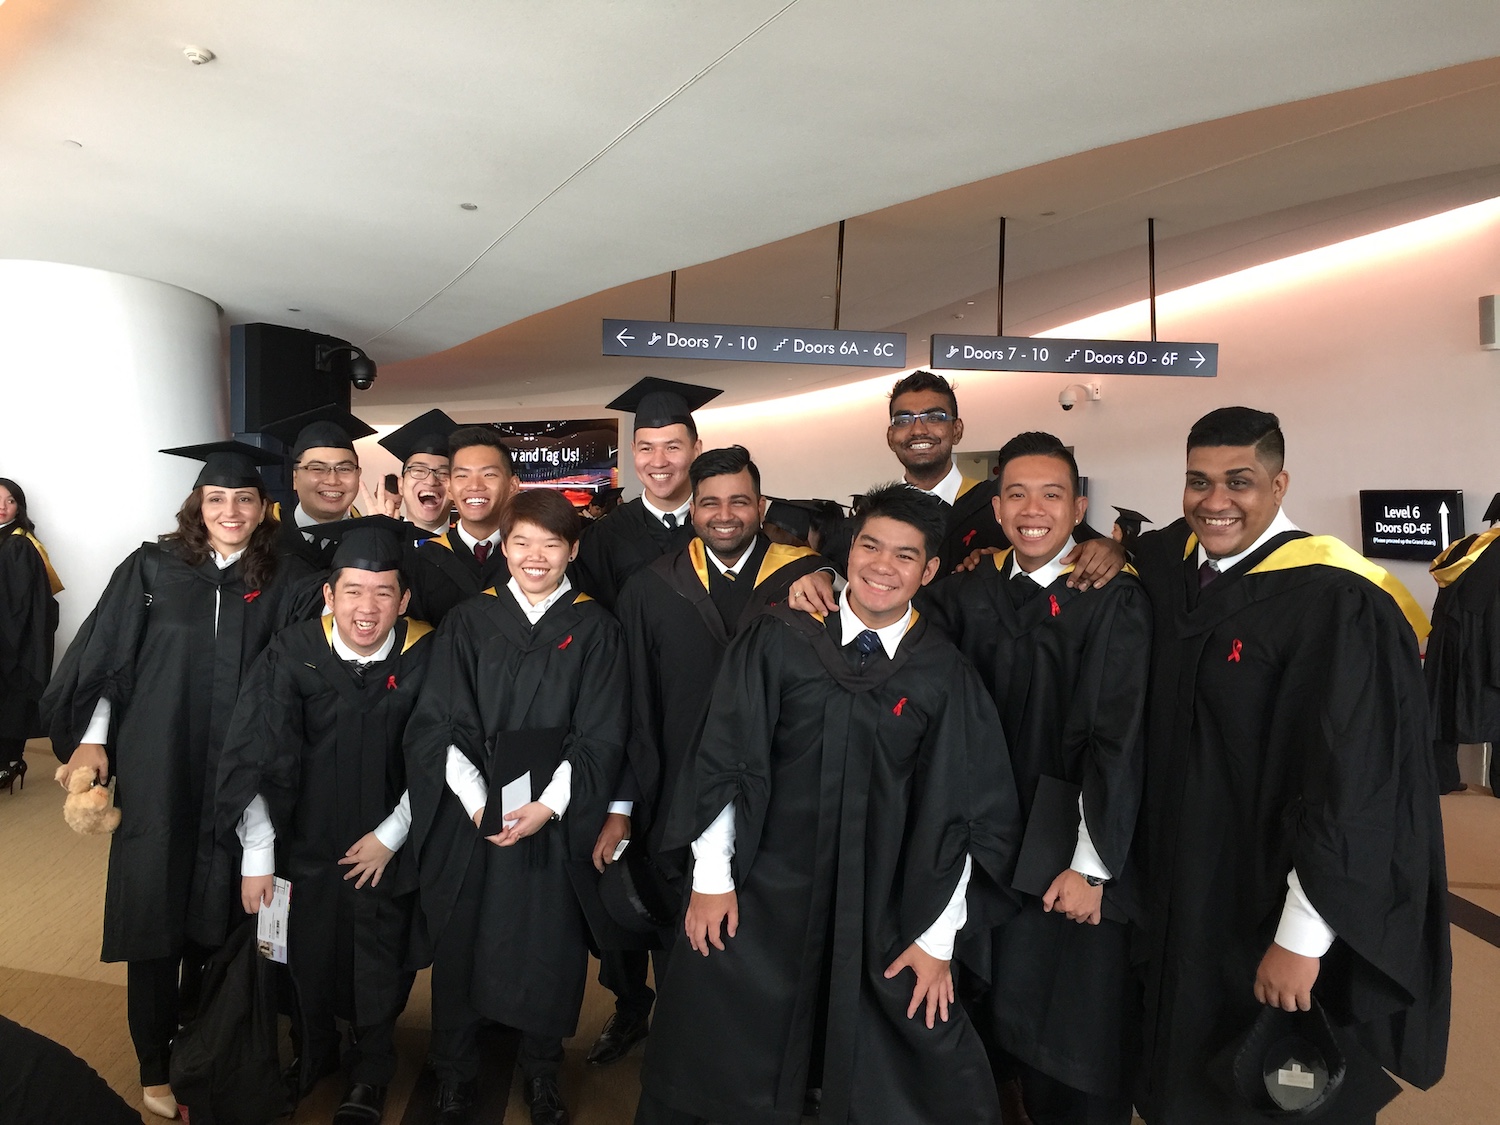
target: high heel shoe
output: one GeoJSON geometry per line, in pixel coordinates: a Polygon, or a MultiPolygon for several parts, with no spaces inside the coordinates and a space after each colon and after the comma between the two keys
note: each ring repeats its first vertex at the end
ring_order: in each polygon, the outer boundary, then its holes
{"type": "Polygon", "coordinates": [[[28,768],[27,761],[23,758],[19,761],[0,768],[0,787],[4,788],[13,796],[16,782],[19,778],[24,791],[24,778],[28,768]]]}
{"type": "Polygon", "coordinates": [[[142,1087],[142,1102],[153,1115],[169,1119],[176,1119],[179,1115],[179,1106],[168,1083],[162,1085],[142,1087]]]}

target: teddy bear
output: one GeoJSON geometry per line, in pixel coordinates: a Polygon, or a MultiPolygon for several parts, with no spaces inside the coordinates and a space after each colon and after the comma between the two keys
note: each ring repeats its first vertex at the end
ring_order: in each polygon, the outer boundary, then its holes
{"type": "Polygon", "coordinates": [[[64,816],[68,825],[80,834],[108,834],[115,831],[121,820],[121,812],[112,806],[110,789],[95,783],[94,770],[84,767],[75,768],[69,775],[67,765],[61,765],[56,772],[55,779],[62,783],[66,775],[67,795],[64,806],[64,816]]]}

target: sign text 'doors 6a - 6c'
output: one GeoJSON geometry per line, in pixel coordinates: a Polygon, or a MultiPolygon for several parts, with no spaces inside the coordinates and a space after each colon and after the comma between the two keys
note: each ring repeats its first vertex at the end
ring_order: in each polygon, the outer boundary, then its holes
{"type": "Polygon", "coordinates": [[[906,366],[906,334],[898,332],[874,332],[715,324],[613,320],[603,320],[603,355],[841,366],[856,366],[892,369],[906,366]]]}

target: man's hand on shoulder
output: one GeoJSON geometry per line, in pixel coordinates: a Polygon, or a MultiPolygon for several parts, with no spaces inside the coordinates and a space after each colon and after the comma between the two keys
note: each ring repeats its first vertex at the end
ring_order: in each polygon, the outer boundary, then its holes
{"type": "Polygon", "coordinates": [[[791,608],[812,614],[829,614],[838,610],[838,600],[835,594],[832,573],[826,570],[819,570],[795,580],[789,588],[786,604],[791,608]]]}
{"type": "Polygon", "coordinates": [[[1102,588],[1121,571],[1126,563],[1126,553],[1123,545],[1111,539],[1099,538],[1080,543],[1060,560],[1064,565],[1072,564],[1074,568],[1066,583],[1071,588],[1081,590],[1102,588]]]}

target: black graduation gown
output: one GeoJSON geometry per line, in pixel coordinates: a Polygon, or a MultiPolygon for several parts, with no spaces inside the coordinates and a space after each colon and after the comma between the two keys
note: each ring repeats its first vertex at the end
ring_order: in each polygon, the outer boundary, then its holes
{"type": "MultiPolygon", "coordinates": [[[[1207,1060],[1246,1029],[1260,1010],[1252,992],[1257,967],[1275,935],[1293,866],[1313,907],[1339,936],[1323,960],[1314,992],[1342,1033],[1346,1055],[1367,1051],[1382,1065],[1423,1088],[1442,1076],[1451,996],[1443,843],[1414,624],[1426,624],[1400,584],[1334,539],[1289,532],[1272,540],[1199,592],[1195,540],[1182,520],[1138,540],[1136,564],[1153,602],[1155,619],[1143,825],[1150,928],[1142,1089],[1136,1101],[1151,1123],[1266,1121],[1231,1102],[1205,1074],[1207,1060]]],[[[1351,1080],[1320,1123],[1353,1119],[1361,1094],[1381,1101],[1377,1080],[1351,1080]]]]}
{"type": "Polygon", "coordinates": [[[36,539],[14,524],[0,531],[0,739],[25,739],[43,734],[38,705],[51,675],[58,610],[55,594],[63,589],[36,539]]]}
{"type": "Polygon", "coordinates": [[[99,699],[109,698],[113,710],[107,750],[122,822],[111,839],[105,903],[102,961],[137,961],[180,955],[187,937],[215,947],[224,937],[207,920],[224,916],[218,904],[206,909],[203,897],[214,851],[213,802],[221,750],[243,676],[269,641],[284,609],[281,603],[296,580],[296,564],[281,560],[275,577],[264,589],[246,589],[238,561],[221,571],[211,559],[194,568],[180,559],[171,543],[147,543],[130,555],[115,571],[97,606],[79,629],[43,699],[42,708],[56,755],[66,762],[85,731],[99,699]]]}
{"type": "Polygon", "coordinates": [[[1431,715],[1433,739],[1446,744],[1500,742],[1500,550],[1491,549],[1500,536],[1500,527],[1453,543],[1430,567],[1440,587],[1433,607],[1432,624],[1424,665],[1431,715]]]}
{"type": "Polygon", "coordinates": [[[1127,1097],[1131,1075],[1129,1043],[1136,1038],[1140,992],[1129,966],[1129,920],[1140,920],[1139,875],[1128,860],[1144,783],[1143,731],[1151,631],[1151,607],[1139,580],[1124,572],[1102,588],[1079,592],[1066,586],[1066,573],[1016,607],[1007,586],[1011,552],[1007,550],[973,571],[923,589],[917,602],[932,624],[950,636],[976,667],[999,709],[1023,815],[1028,818],[1043,775],[1081,786],[1091,842],[1113,877],[1105,889],[1106,915],[1097,926],[1077,924],[1060,913],[1044,913],[1040,898],[1027,894],[1020,914],[991,933],[966,933],[960,958],[991,984],[986,1012],[1000,1043],[1010,1054],[1076,1089],[1111,1097],[1127,1097]]]}
{"type": "Polygon", "coordinates": [[[800,1121],[817,1025],[826,1010],[821,1119],[827,1123],[955,1124],[1000,1121],[995,1086],[982,1046],[960,1005],[933,1029],[905,1016],[914,983],[910,972],[886,981],[883,971],[939,917],[957,887],[966,853],[974,860],[968,898],[971,923],[983,925],[1003,914],[1020,825],[1014,790],[995,707],[968,662],[917,615],[892,661],[877,652],[862,671],[840,646],[837,615],[825,623],[782,606],[766,610],[739,634],[724,656],[698,752],[692,802],[674,807],[665,845],[686,847],[731,803],[735,806],[738,933],[707,958],[690,952],[680,934],[657,1005],[642,1078],[643,1088],[676,1110],[720,1122],[789,1124],[800,1121]]]}
{"type": "Polygon", "coordinates": [[[627,581],[617,608],[628,651],[632,700],[627,755],[635,788],[627,794],[637,803],[632,815],[632,833],[675,877],[682,872],[683,853],[662,854],[661,842],[666,823],[665,810],[690,759],[708,711],[710,695],[723,653],[734,635],[765,608],[785,601],[791,582],[827,564],[824,558],[809,549],[773,544],[762,535],[729,595],[739,598],[729,623],[711,593],[727,585],[706,557],[703,541],[696,537],[682,550],[658,559],[627,581]]]}
{"type": "Polygon", "coordinates": [[[454,607],[492,587],[504,586],[509,576],[504,556],[497,543],[482,566],[455,528],[427,540],[405,556],[412,596],[409,606],[409,616],[438,626],[454,607]]]}
{"type": "Polygon", "coordinates": [[[276,833],[276,873],[292,883],[288,967],[299,995],[324,994],[332,1001],[315,1007],[339,1013],[360,1028],[395,1018],[405,1004],[407,979],[402,975],[417,872],[404,846],[393,856],[378,884],[357,888],[338,861],[355,842],[386,820],[407,787],[402,742],[406,724],[426,677],[431,629],[422,622],[397,620],[393,652],[357,679],[332,648],[332,616],[291,626],[276,636],[248,674],[232,719],[218,774],[217,829],[231,890],[239,886],[239,852],[235,829],[246,806],[257,793],[264,795],[276,833]],[[327,966],[339,966],[338,979],[328,979],[327,966]]]}
{"type": "MultiPolygon", "coordinates": [[[[628,702],[627,672],[619,624],[586,595],[561,599],[532,627],[507,589],[475,598],[452,610],[436,636],[427,682],[407,729],[406,750],[413,817],[411,841],[420,870],[420,901],[428,932],[435,941],[449,925],[475,934],[469,1003],[487,1017],[536,1035],[566,1037],[574,1033],[586,979],[589,933],[580,901],[598,882],[591,857],[623,758],[628,702]],[[447,747],[456,745],[484,774],[492,800],[499,800],[501,786],[521,772],[506,755],[506,732],[559,730],[566,729],[561,753],[572,765],[571,801],[564,816],[514,846],[499,849],[481,836],[446,783],[447,747]],[[482,865],[483,894],[477,917],[461,917],[454,907],[472,864],[482,865]]],[[[533,778],[533,796],[544,788],[551,774],[533,778]]]]}
{"type": "Polygon", "coordinates": [[[671,530],[647,511],[641,498],[637,497],[595,522],[580,541],[579,553],[569,572],[573,584],[612,612],[627,580],[659,557],[685,548],[694,535],[690,520],[671,530]]]}
{"type": "MultiPolygon", "coordinates": [[[[279,502],[272,505],[271,515],[278,520],[277,543],[278,554],[284,560],[289,558],[299,561],[308,573],[319,572],[326,573],[336,545],[333,541],[319,540],[309,541],[295,520],[296,504],[288,509],[279,502]]],[[[352,507],[345,518],[356,518],[361,514],[352,507]]]]}
{"type": "Polygon", "coordinates": [[[1009,547],[1009,541],[994,515],[992,502],[996,494],[996,482],[993,478],[986,481],[964,478],[958,494],[949,509],[945,533],[939,554],[940,564],[937,577],[948,576],[973,550],[1009,547]]]}

